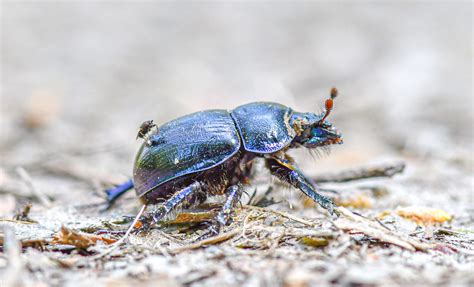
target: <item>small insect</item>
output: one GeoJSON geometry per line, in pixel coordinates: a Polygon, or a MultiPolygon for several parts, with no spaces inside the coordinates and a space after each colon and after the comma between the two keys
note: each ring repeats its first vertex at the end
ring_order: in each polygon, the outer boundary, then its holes
{"type": "Polygon", "coordinates": [[[139,128],[139,130],[136,139],[141,138],[141,139],[145,139],[147,136],[153,129],[157,127],[156,124],[153,123],[153,120],[150,120],[143,122],[139,128]]]}
{"type": "Polygon", "coordinates": [[[332,200],[320,194],[315,183],[298,169],[293,159],[286,154],[289,149],[301,147],[312,149],[343,143],[342,136],[331,123],[326,120],[333,108],[333,102],[337,95],[337,91],[334,87],[325,103],[325,112],[320,114],[298,112],[278,103],[264,102],[256,102],[243,105],[231,110],[210,110],[198,112],[175,119],[158,127],[151,121],[144,122],[140,127],[137,137],[145,139],[136,156],[132,180],[107,191],[109,204],[113,202],[129,189],[135,188],[137,195],[143,203],[155,207],[143,216],[141,231],[145,231],[178,207],[188,207],[202,203],[210,196],[227,195],[224,203],[213,223],[211,229],[217,232],[228,223],[233,207],[238,203],[245,188],[250,181],[253,162],[257,158],[263,158],[270,173],[279,179],[298,189],[332,214],[335,206],[332,200]]]}

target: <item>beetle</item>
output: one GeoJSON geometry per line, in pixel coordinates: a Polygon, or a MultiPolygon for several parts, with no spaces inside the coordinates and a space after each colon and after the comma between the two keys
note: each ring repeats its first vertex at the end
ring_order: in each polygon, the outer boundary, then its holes
{"type": "Polygon", "coordinates": [[[263,158],[270,173],[279,179],[298,189],[332,214],[335,206],[332,200],[320,194],[315,183],[298,169],[293,159],[285,153],[290,149],[301,147],[309,149],[343,143],[342,136],[332,124],[326,120],[333,107],[333,101],[338,91],[333,87],[329,97],[325,103],[325,110],[322,114],[297,112],[286,106],[277,103],[265,102],[255,102],[242,105],[230,111],[224,110],[207,110],[187,115],[168,122],[159,127],[151,121],[145,121],[140,127],[137,137],[144,140],[136,156],[135,160],[132,180],[107,191],[109,204],[113,202],[128,189],[135,188],[138,197],[147,205],[155,206],[153,210],[145,214],[142,220],[142,231],[148,229],[178,207],[186,207],[201,203],[210,196],[227,195],[224,203],[215,220],[214,230],[218,230],[228,223],[232,209],[240,199],[245,188],[250,182],[251,172],[254,159],[263,158]]]}

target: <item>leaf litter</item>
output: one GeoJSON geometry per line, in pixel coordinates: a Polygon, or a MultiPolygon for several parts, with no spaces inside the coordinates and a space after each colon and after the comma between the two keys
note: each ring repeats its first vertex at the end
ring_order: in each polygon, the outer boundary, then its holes
{"type": "MultiPolygon", "coordinates": [[[[279,258],[303,268],[299,262],[308,262],[313,270],[307,272],[323,272],[325,282],[378,282],[389,275],[366,277],[361,275],[355,276],[348,273],[339,278],[335,273],[339,267],[361,259],[376,262],[387,256],[387,251],[399,260],[413,253],[411,260],[425,260],[431,256],[443,256],[452,261],[466,262],[471,266],[474,256],[473,245],[473,233],[468,230],[453,230],[446,226],[452,218],[443,210],[414,207],[395,208],[381,216],[371,210],[375,207],[358,201],[374,201],[366,191],[367,187],[363,185],[357,194],[347,197],[338,193],[330,195],[339,203],[349,198],[350,204],[341,204],[337,209],[338,217],[327,217],[324,212],[308,217],[281,210],[281,203],[268,198],[270,192],[264,192],[263,197],[252,203],[263,206],[244,205],[236,209],[232,223],[218,235],[199,241],[195,241],[204,230],[202,223],[215,216],[215,205],[196,210],[185,210],[153,229],[144,236],[130,234],[130,226],[137,224],[126,217],[105,219],[88,216],[84,222],[76,213],[69,219],[72,229],[56,222],[53,228],[46,223],[48,217],[42,218],[40,213],[35,213],[36,222],[17,220],[28,218],[32,205],[26,205],[13,219],[3,218],[4,231],[13,228],[21,231],[16,239],[22,251],[28,253],[28,248],[39,250],[53,267],[43,267],[51,273],[55,266],[64,270],[73,270],[84,267],[96,274],[122,274],[127,282],[149,280],[158,274],[149,264],[170,264],[175,267],[167,267],[169,284],[197,285],[221,277],[222,267],[229,272],[237,268],[249,276],[255,276],[244,270],[248,257],[271,262],[279,258]],[[405,220],[412,222],[417,227],[397,228],[405,220]],[[233,266],[233,258],[240,258],[245,264],[239,267],[233,266]],[[187,270],[182,278],[179,272],[173,273],[174,268],[187,270]],[[121,263],[131,261],[135,267],[126,267],[121,263]],[[435,230],[426,229],[433,223],[440,227],[435,230]],[[41,236],[33,232],[42,228],[41,236]],[[126,274],[137,274],[130,277],[126,274]],[[200,264],[205,266],[195,268],[200,264]]],[[[15,255],[22,264],[16,266],[22,270],[32,263],[20,253],[15,255]]],[[[295,270],[278,279],[287,284],[294,284],[295,270]]],[[[8,242],[12,242],[11,233],[5,232],[1,239],[4,251],[8,250],[8,242]]],[[[15,278],[13,271],[8,282],[32,283],[35,279],[15,278]]],[[[402,273],[411,273],[410,268],[401,263],[402,273]]],[[[471,282],[471,277],[455,279],[459,282],[471,282]]],[[[311,278],[302,276],[302,282],[312,282],[311,278]]],[[[311,208],[302,202],[303,212],[311,208]]],[[[248,279],[234,278],[235,282],[243,282],[248,279]]],[[[362,172],[349,173],[345,171],[341,177],[362,172]]],[[[55,211],[61,213],[69,211],[63,208],[55,211]]],[[[393,276],[393,282],[404,283],[393,276]]],[[[11,266],[9,257],[6,266],[11,266]]]]}

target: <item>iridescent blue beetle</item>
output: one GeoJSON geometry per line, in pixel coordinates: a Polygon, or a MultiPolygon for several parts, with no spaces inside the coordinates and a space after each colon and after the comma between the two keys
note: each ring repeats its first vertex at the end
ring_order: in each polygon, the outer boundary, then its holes
{"type": "Polygon", "coordinates": [[[133,180],[108,191],[108,198],[111,203],[127,190],[134,187],[139,198],[147,205],[155,205],[155,208],[144,216],[142,230],[146,230],[179,206],[184,207],[201,203],[209,196],[226,195],[227,197],[214,222],[217,228],[227,224],[233,206],[239,201],[245,186],[249,183],[253,160],[258,157],[265,159],[267,167],[274,176],[298,189],[333,214],[334,202],[318,193],[316,185],[299,170],[291,158],[285,154],[289,148],[303,147],[311,149],[329,145],[342,143],[341,135],[326,119],[333,107],[333,101],[338,91],[333,87],[330,98],[325,103],[326,111],[321,114],[297,112],[281,104],[266,102],[258,102],[242,105],[231,111],[223,110],[208,110],[184,116],[164,124],[158,128],[152,121],[143,122],[136,138],[143,138],[144,142],[138,152],[134,165],[133,180]]]}

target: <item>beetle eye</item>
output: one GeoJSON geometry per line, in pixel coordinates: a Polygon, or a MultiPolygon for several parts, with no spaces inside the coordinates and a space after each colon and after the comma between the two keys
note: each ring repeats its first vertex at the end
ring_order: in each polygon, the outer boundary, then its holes
{"type": "Polygon", "coordinates": [[[304,130],[303,135],[305,137],[309,137],[311,136],[311,132],[312,128],[308,128],[304,130]]]}

